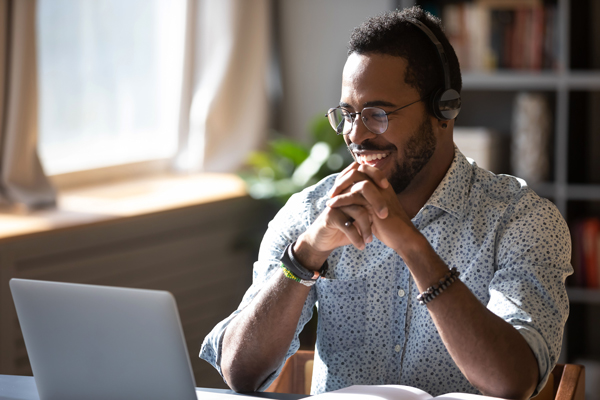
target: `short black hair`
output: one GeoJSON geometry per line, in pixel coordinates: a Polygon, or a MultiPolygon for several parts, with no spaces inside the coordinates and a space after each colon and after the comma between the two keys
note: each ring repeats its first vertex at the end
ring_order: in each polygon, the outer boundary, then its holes
{"type": "Polygon", "coordinates": [[[354,53],[361,54],[375,53],[401,57],[407,60],[408,64],[405,76],[405,82],[416,89],[422,98],[431,94],[436,88],[444,86],[444,73],[440,58],[435,45],[422,31],[406,19],[416,19],[425,24],[433,33],[442,45],[448,59],[451,87],[460,93],[462,86],[462,82],[459,63],[455,52],[444,32],[440,19],[425,11],[418,6],[392,11],[372,17],[367,20],[353,30],[348,47],[348,56],[354,53]]]}

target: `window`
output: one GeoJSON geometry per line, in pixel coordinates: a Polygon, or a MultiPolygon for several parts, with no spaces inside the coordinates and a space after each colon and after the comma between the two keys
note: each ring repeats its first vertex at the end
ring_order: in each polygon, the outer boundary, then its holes
{"type": "Polygon", "coordinates": [[[38,0],[37,24],[39,108],[39,138],[40,154],[47,174],[51,175],[141,161],[171,157],[177,151],[179,110],[183,69],[186,0],[38,0]]]}

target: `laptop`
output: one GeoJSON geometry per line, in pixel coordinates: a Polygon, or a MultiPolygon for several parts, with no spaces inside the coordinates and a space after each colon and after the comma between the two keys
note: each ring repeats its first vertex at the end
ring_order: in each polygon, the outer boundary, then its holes
{"type": "Polygon", "coordinates": [[[16,279],[11,279],[10,287],[38,391],[41,400],[96,400],[128,399],[159,400],[172,399],[197,400],[194,378],[174,297],[169,292],[90,285],[16,279]]]}

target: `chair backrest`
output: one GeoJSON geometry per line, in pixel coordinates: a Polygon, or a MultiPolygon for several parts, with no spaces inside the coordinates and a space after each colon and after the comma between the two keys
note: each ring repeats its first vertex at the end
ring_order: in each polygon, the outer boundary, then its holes
{"type": "Polygon", "coordinates": [[[311,386],[313,365],[314,355],[314,351],[300,350],[287,360],[283,368],[281,373],[266,391],[269,392],[283,393],[304,394],[309,395],[311,386]]]}
{"type": "MultiPolygon", "coordinates": [[[[585,400],[585,370],[583,366],[574,364],[557,364],[553,370],[546,385],[533,399],[538,400],[585,400]]],[[[289,358],[277,379],[273,383],[266,391],[268,392],[285,393],[304,394],[309,395],[311,386],[314,355],[314,351],[300,350],[295,354],[289,358]]]]}
{"type": "Polygon", "coordinates": [[[537,400],[585,400],[585,370],[583,366],[574,364],[557,364],[553,370],[549,380],[544,388],[534,399],[537,400]]]}

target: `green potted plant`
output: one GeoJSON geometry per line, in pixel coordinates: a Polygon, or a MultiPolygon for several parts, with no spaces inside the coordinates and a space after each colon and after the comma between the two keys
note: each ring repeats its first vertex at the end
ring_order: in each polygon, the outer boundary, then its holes
{"type": "Polygon", "coordinates": [[[272,199],[281,205],[293,194],[317,182],[330,174],[340,171],[353,160],[341,136],[337,136],[329,124],[328,119],[320,115],[312,120],[310,127],[310,134],[308,143],[286,138],[279,134],[274,134],[275,138],[269,141],[266,150],[253,152],[247,162],[247,168],[238,173],[246,182],[250,196],[257,199],[272,199]]]}

